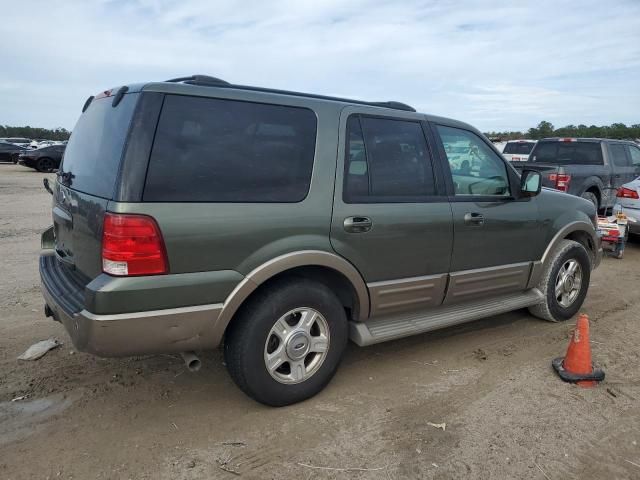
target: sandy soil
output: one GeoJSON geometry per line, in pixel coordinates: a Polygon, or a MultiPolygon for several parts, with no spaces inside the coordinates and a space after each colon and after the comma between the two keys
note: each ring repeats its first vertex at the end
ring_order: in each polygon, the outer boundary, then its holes
{"type": "Polygon", "coordinates": [[[375,479],[415,478],[528,479],[640,479],[640,328],[640,241],[628,246],[624,261],[607,258],[595,273],[584,311],[591,316],[594,360],[606,369],[607,380],[595,389],[583,389],[563,383],[551,372],[550,359],[564,354],[572,322],[557,324],[542,322],[520,311],[425,335],[363,349],[351,345],[337,376],[323,393],[305,403],[282,409],[265,408],[244,396],[228,378],[219,352],[203,353],[204,366],[198,374],[188,373],[176,355],[104,360],[75,352],[62,326],[43,317],[37,270],[40,231],[50,224],[50,196],[41,188],[43,175],[18,166],[0,164],[0,242],[4,271],[0,283],[0,478],[151,479],[250,478],[336,478],[375,479]],[[15,358],[34,342],[54,336],[65,344],[36,362],[19,362],[15,358]],[[446,423],[446,430],[428,425],[446,423]]]}

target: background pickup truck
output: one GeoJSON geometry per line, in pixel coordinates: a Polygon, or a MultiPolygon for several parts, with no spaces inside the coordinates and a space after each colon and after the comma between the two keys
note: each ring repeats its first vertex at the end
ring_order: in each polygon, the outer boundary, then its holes
{"type": "Polygon", "coordinates": [[[526,162],[512,162],[513,166],[520,171],[524,169],[537,170],[542,174],[543,186],[555,189],[588,199],[599,209],[612,207],[615,202],[617,190],[624,184],[631,181],[640,175],[640,147],[632,141],[582,138],[548,138],[538,141],[526,162]]]}

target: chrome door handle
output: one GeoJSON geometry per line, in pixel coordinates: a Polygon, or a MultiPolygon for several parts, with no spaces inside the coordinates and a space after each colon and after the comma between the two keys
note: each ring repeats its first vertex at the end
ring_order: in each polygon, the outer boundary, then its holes
{"type": "Polygon", "coordinates": [[[480,226],[484,224],[484,218],[482,214],[481,214],[473,212],[469,213],[464,214],[464,220],[465,224],[469,225],[480,226]]]}
{"type": "Polygon", "coordinates": [[[370,231],[372,227],[372,223],[371,219],[367,217],[358,216],[346,217],[343,223],[344,230],[350,233],[362,233],[370,231]]]}

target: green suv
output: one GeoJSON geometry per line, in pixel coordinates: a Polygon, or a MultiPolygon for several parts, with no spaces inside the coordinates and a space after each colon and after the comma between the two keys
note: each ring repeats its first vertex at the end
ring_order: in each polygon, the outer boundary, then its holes
{"type": "Polygon", "coordinates": [[[320,391],[334,375],[349,339],[362,347],[526,307],[537,317],[555,321],[571,318],[586,297],[591,271],[601,260],[594,205],[583,199],[541,188],[540,173],[525,170],[520,176],[481,133],[463,122],[422,114],[399,102],[367,102],[230,84],[215,78],[197,75],[163,82],[124,86],[88,98],[69,142],[53,189],[53,226],[43,234],[40,271],[46,314],[63,323],[77,349],[105,357],[180,352],[195,367],[198,361],[193,351],[224,347],[225,360],[232,378],[245,393],[265,404],[279,406],[301,401],[320,391]]]}

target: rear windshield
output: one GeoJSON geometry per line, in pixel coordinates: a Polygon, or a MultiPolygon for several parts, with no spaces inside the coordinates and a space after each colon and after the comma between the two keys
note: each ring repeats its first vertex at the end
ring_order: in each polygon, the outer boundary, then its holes
{"type": "Polygon", "coordinates": [[[139,93],[126,94],[116,108],[112,107],[113,97],[108,97],[94,100],[89,107],[80,117],[67,144],[61,169],[62,173],[69,174],[65,184],[76,190],[96,196],[110,199],[113,193],[125,142],[130,123],[139,93]]]}
{"type": "Polygon", "coordinates": [[[528,155],[536,144],[532,142],[508,142],[504,148],[503,153],[508,154],[519,154],[528,155]]]}
{"type": "Polygon", "coordinates": [[[603,164],[602,151],[600,143],[596,142],[565,142],[553,141],[545,142],[541,141],[536,144],[535,148],[531,153],[529,160],[531,162],[562,164],[572,164],[599,165],[603,164]]]}
{"type": "Polygon", "coordinates": [[[314,112],[304,108],[207,98],[167,95],[162,109],[149,164],[143,200],[162,202],[298,202],[305,198],[310,186],[316,140],[316,117],[314,112]]]}

